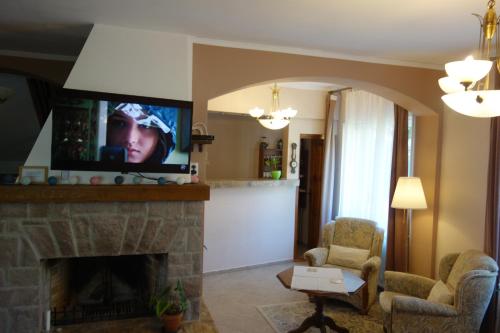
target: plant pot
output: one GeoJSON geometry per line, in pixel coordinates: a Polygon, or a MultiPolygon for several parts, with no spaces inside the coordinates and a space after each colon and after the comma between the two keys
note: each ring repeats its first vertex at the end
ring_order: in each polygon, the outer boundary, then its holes
{"type": "Polygon", "coordinates": [[[179,329],[181,325],[183,316],[183,312],[178,314],[170,315],[163,315],[161,318],[163,323],[164,331],[166,333],[176,333],[179,329]]]}
{"type": "Polygon", "coordinates": [[[275,170],[271,172],[271,175],[274,180],[279,180],[281,177],[281,170],[275,170]]]}

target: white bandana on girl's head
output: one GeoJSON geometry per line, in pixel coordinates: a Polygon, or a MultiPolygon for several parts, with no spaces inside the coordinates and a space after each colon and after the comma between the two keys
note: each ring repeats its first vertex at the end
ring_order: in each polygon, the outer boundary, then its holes
{"type": "Polygon", "coordinates": [[[147,113],[142,109],[141,105],[132,103],[120,103],[114,110],[120,111],[135,120],[137,124],[146,126],[151,127],[156,127],[161,129],[165,134],[171,131],[169,127],[161,120],[155,115],[151,115],[147,113]],[[146,116],[145,118],[139,119],[138,118],[146,116]]]}

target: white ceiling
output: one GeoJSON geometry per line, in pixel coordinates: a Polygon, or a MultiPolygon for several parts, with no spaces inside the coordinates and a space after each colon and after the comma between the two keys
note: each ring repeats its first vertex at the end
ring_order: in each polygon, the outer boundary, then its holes
{"type": "Polygon", "coordinates": [[[408,62],[428,67],[438,67],[451,59],[459,59],[470,53],[477,44],[479,29],[477,20],[471,13],[485,14],[487,0],[418,0],[412,1],[388,0],[164,0],[2,0],[0,15],[0,49],[68,55],[77,55],[93,23],[97,23],[144,29],[184,33],[203,38],[321,51],[355,58],[378,59],[389,63],[408,62]]]}

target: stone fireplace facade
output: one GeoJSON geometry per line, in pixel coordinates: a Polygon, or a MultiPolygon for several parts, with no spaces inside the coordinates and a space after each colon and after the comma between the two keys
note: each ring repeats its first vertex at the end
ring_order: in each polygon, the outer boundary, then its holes
{"type": "Polygon", "coordinates": [[[202,226],[204,205],[203,201],[154,201],[150,202],[52,203],[0,203],[0,332],[12,333],[41,332],[45,326],[45,314],[50,306],[50,278],[44,264],[46,259],[128,255],[143,254],[168,254],[167,282],[174,283],[179,279],[183,282],[190,305],[185,315],[185,320],[195,320],[199,318],[202,276],[202,226]]]}

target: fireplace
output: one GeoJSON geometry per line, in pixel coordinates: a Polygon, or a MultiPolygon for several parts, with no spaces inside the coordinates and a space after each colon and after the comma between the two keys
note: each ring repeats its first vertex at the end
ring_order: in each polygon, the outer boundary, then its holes
{"type": "MultiPolygon", "coordinates": [[[[182,281],[188,302],[185,320],[197,320],[199,315],[202,275],[202,249],[203,197],[191,193],[198,187],[179,186],[180,201],[143,201],[148,194],[157,199],[164,195],[173,196],[169,187],[147,186],[136,186],[133,191],[127,192],[126,199],[133,200],[137,195],[141,202],[126,202],[121,195],[122,186],[80,187],[53,187],[41,185],[24,190],[24,202],[31,200],[25,196],[30,191],[42,191],[33,198],[46,200],[52,190],[58,202],[38,203],[0,203],[0,333],[29,333],[45,331],[47,324],[48,312],[56,309],[49,322],[61,326],[72,322],[104,320],[109,313],[116,318],[135,317],[150,310],[146,305],[155,287],[182,281]],[[65,195],[64,199],[59,191],[75,193],[81,201],[80,191],[84,193],[94,191],[94,197],[106,198],[101,202],[63,202],[72,198],[65,195]],[[188,201],[188,193],[199,201],[188,201]],[[113,201],[115,192],[120,195],[113,201]],[[122,269],[125,265],[134,269],[122,269]],[[102,196],[103,191],[109,195],[102,196]]],[[[18,191],[18,187],[13,186],[11,191],[18,191]]]]}
{"type": "Polygon", "coordinates": [[[69,325],[89,322],[132,318],[153,315],[150,303],[151,297],[166,287],[168,255],[164,254],[153,254],[151,255],[132,255],[51,259],[45,261],[45,269],[47,269],[50,286],[50,298],[51,326],[69,325]]]}

